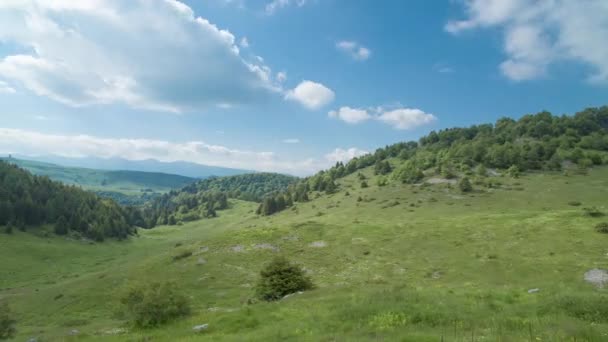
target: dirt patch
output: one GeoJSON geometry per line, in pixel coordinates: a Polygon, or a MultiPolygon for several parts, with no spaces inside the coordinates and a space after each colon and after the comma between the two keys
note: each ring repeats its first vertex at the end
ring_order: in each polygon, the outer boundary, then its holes
{"type": "Polygon", "coordinates": [[[268,243],[260,243],[262,244],[258,244],[254,245],[254,248],[257,249],[263,249],[268,250],[277,251],[280,249],[276,246],[272,245],[268,243]]]}
{"type": "Polygon", "coordinates": [[[327,246],[327,243],[324,241],[316,241],[309,244],[309,247],[318,248],[323,248],[327,246]]]}
{"type": "Polygon", "coordinates": [[[458,182],[454,179],[450,179],[435,177],[427,179],[426,182],[426,183],[433,184],[455,184],[458,182]]]}
{"type": "Polygon", "coordinates": [[[245,250],[244,246],[241,245],[231,246],[231,251],[236,252],[244,252],[245,250]]]}
{"type": "Polygon", "coordinates": [[[607,283],[608,285],[608,271],[601,269],[592,269],[584,273],[584,280],[598,287],[599,288],[603,288],[607,283]]]}

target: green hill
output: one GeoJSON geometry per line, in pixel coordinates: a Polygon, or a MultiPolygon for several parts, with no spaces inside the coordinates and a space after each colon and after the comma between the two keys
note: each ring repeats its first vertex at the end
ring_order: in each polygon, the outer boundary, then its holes
{"type": "Polygon", "coordinates": [[[151,172],[131,171],[116,171],[69,167],[43,162],[12,158],[0,158],[2,160],[9,162],[29,171],[35,175],[46,176],[53,180],[72,185],[78,185],[84,189],[93,191],[102,196],[114,199],[121,204],[141,204],[161,194],[174,189],[178,189],[196,181],[196,179],[178,175],[151,172]]]}
{"type": "Polygon", "coordinates": [[[203,186],[196,194],[223,194],[228,206],[218,217],[144,230],[131,239],[90,245],[54,236],[43,237],[18,231],[11,235],[0,234],[0,297],[7,300],[17,322],[17,340],[36,338],[40,340],[169,341],[335,341],[402,341],[603,341],[608,330],[608,298],[604,291],[608,235],[603,233],[608,221],[608,171],[604,144],[607,134],[606,108],[587,110],[573,117],[531,116],[508,124],[510,134],[500,135],[499,124],[431,133],[419,142],[397,144],[292,184],[281,195],[285,207],[278,211],[279,196],[273,192],[261,204],[228,196],[229,191],[203,186]],[[175,289],[183,293],[191,305],[191,314],[153,329],[136,328],[128,323],[130,317],[120,313],[118,296],[127,285],[173,280],[175,289]],[[317,287],[275,302],[263,302],[254,296],[261,268],[279,254],[302,266],[317,287]],[[547,126],[553,127],[538,137],[534,126],[547,126]],[[198,334],[192,327],[205,324],[209,327],[198,334]],[[501,166],[496,165],[499,156],[508,157],[501,166]]]}

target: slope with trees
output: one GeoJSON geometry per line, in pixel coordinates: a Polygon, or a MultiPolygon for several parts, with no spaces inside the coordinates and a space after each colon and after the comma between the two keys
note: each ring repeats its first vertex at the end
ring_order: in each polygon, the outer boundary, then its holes
{"type": "Polygon", "coordinates": [[[0,161],[0,225],[5,225],[5,231],[9,233],[16,229],[25,230],[29,227],[46,224],[54,225],[55,234],[62,235],[73,233],[99,241],[109,238],[116,238],[123,239],[136,232],[130,217],[130,209],[124,209],[111,200],[100,198],[94,194],[73,186],[69,186],[53,181],[46,177],[36,176],[14,165],[0,161]]]}

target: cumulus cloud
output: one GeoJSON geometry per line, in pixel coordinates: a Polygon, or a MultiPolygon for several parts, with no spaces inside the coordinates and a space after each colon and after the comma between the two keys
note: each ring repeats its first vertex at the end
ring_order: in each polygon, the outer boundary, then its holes
{"type": "Polygon", "coordinates": [[[336,48],[341,51],[347,54],[352,58],[359,61],[363,61],[368,59],[371,55],[371,51],[369,49],[354,41],[340,41],[336,43],[336,48]]]}
{"type": "Polygon", "coordinates": [[[248,38],[246,37],[242,37],[239,43],[239,46],[242,48],[248,48],[250,46],[249,43],[248,38]]]}
{"type": "Polygon", "coordinates": [[[432,114],[426,113],[420,109],[412,108],[400,108],[386,109],[381,107],[368,109],[360,108],[341,107],[340,109],[328,112],[329,117],[341,120],[350,124],[357,124],[371,119],[380,121],[390,125],[399,130],[406,130],[415,128],[435,122],[438,119],[432,114]]]}
{"type": "Polygon", "coordinates": [[[337,162],[347,162],[352,159],[369,153],[369,152],[354,147],[346,149],[337,148],[333,151],[325,155],[325,159],[333,164],[337,162]]]}
{"type": "Polygon", "coordinates": [[[0,57],[0,79],[25,88],[34,93],[73,106],[84,106],[94,104],[121,103],[137,108],[178,112],[184,110],[206,108],[220,103],[239,104],[253,103],[282,90],[273,81],[270,68],[257,60],[249,61],[241,55],[233,34],[194,14],[191,8],[176,0],[124,1],[116,0],[70,1],[23,0],[0,3],[0,41],[9,42],[21,47],[19,53],[0,57]]]}
{"type": "MultiPolygon", "coordinates": [[[[75,157],[122,158],[130,160],[138,160],[153,159],[166,162],[185,161],[208,165],[272,172],[280,172],[303,176],[310,175],[320,170],[331,166],[338,160],[346,160],[364,152],[353,148],[345,150],[338,149],[321,158],[310,158],[296,159],[277,156],[274,152],[243,150],[212,144],[202,141],[175,142],[160,140],[129,138],[106,138],[88,135],[68,135],[50,134],[20,129],[0,128],[0,153],[5,154],[11,153],[34,156],[47,155],[55,155],[65,157],[75,157]]],[[[293,143],[299,139],[285,139],[293,143]]]]}
{"type": "Polygon", "coordinates": [[[266,4],[265,9],[266,14],[271,15],[275,13],[278,10],[288,6],[291,5],[295,4],[297,7],[301,7],[305,5],[309,1],[305,0],[274,0],[266,4]]]}
{"type": "Polygon", "coordinates": [[[293,89],[288,91],[285,96],[286,99],[298,102],[307,108],[313,110],[318,109],[328,104],[334,100],[335,94],[332,90],[322,84],[306,80],[301,82],[298,86],[293,89]]]}
{"type": "Polygon", "coordinates": [[[564,0],[465,0],[467,19],[447,22],[445,29],[449,32],[455,34],[478,28],[498,27],[504,31],[504,50],[508,58],[500,64],[500,69],[505,76],[516,81],[534,79],[545,75],[549,66],[553,63],[565,60],[581,62],[592,68],[589,79],[593,81],[608,82],[608,45],[605,40],[608,35],[608,3],[604,0],[590,0],[584,1],[564,0]]]}
{"type": "Polygon", "coordinates": [[[421,126],[435,122],[438,119],[432,114],[426,113],[420,109],[410,108],[401,108],[383,112],[376,118],[379,120],[392,126],[397,129],[402,130],[412,129],[421,126]]]}
{"type": "Polygon", "coordinates": [[[350,124],[356,124],[367,120],[372,118],[366,109],[361,109],[351,108],[346,106],[339,109],[328,112],[329,117],[339,119],[350,124]]]}

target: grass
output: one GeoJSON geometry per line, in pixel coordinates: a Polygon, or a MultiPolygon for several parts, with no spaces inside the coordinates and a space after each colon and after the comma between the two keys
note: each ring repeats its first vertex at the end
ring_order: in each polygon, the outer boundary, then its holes
{"type": "Polygon", "coordinates": [[[608,268],[606,244],[608,236],[595,232],[595,226],[605,220],[587,215],[573,201],[605,211],[608,182],[608,168],[597,168],[584,175],[564,176],[560,173],[531,173],[516,180],[497,176],[503,186],[486,190],[475,184],[473,192],[464,194],[446,184],[415,186],[390,183],[379,188],[370,169],[363,172],[371,186],[362,189],[355,174],[341,180],[341,190],[269,217],[255,216],[255,203],[232,201],[232,209],[220,212],[221,217],[146,231],[128,241],[90,244],[56,237],[47,238],[29,233],[0,234],[0,298],[7,298],[16,314],[19,341],[35,336],[42,340],[175,341],[264,341],[268,340],[323,341],[395,340],[400,341],[562,341],[605,341],[608,337],[608,294],[583,281],[584,272],[593,268],[608,268]],[[133,328],[116,310],[117,292],[131,281],[149,281],[174,280],[190,298],[193,313],[188,317],[150,331],[133,328]],[[278,253],[306,269],[317,288],[272,304],[252,300],[260,269],[278,253]],[[209,323],[209,329],[196,335],[192,326],[209,323]],[[67,336],[72,329],[79,330],[78,336],[67,336]],[[189,251],[193,256],[175,258],[189,251]]]}

